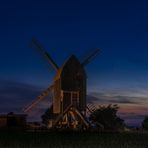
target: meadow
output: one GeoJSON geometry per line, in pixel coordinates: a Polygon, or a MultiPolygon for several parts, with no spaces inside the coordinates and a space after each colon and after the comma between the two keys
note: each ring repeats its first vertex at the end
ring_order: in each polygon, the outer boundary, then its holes
{"type": "Polygon", "coordinates": [[[0,148],[148,148],[148,133],[103,133],[83,132],[75,132],[77,133],[71,132],[16,132],[10,131],[12,132],[0,132],[0,148]]]}

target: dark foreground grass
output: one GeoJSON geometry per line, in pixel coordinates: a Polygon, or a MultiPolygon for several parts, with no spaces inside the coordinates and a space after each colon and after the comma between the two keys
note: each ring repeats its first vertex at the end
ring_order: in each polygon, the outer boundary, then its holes
{"type": "Polygon", "coordinates": [[[88,133],[90,132],[82,133],[72,133],[64,132],[66,133],[59,132],[61,133],[55,132],[0,132],[0,148],[148,148],[148,134],[138,133],[88,133]]]}

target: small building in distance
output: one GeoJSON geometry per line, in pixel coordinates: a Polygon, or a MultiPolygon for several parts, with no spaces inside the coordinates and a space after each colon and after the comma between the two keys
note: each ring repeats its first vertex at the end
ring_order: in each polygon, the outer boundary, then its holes
{"type": "Polygon", "coordinates": [[[16,128],[20,129],[21,127],[21,129],[26,127],[27,124],[26,119],[27,115],[25,114],[15,114],[12,112],[11,112],[7,114],[0,114],[0,129],[7,128],[16,128]]]}

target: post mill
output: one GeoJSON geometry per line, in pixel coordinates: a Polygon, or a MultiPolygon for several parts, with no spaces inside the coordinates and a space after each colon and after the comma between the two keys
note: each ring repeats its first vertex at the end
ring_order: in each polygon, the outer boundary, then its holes
{"type": "Polygon", "coordinates": [[[97,49],[92,53],[88,56],[87,56],[83,62],[80,62],[77,57],[73,54],[60,68],[47,52],[40,44],[36,39],[33,39],[32,42],[33,47],[39,51],[44,57],[52,66],[56,72],[56,74],[54,78],[53,84],[48,87],[40,96],[38,96],[36,100],[22,110],[26,113],[32,110],[33,106],[34,107],[42,100],[51,93],[53,94],[52,103],[51,107],[50,105],[50,109],[52,112],[52,117],[50,121],[49,119],[49,122],[52,128],[60,128],[81,129],[86,129],[90,127],[90,123],[88,121],[86,117],[86,110],[88,107],[86,104],[86,78],[87,80],[86,73],[84,67],[99,53],[99,49],[97,49]]]}

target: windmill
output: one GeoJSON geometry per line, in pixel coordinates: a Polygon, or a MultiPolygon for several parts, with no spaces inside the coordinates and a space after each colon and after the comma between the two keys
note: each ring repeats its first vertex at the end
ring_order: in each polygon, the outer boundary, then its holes
{"type": "Polygon", "coordinates": [[[70,57],[60,68],[47,52],[36,39],[32,39],[32,43],[33,47],[39,51],[42,56],[46,59],[48,63],[52,66],[56,73],[52,84],[34,101],[29,105],[25,107],[23,111],[26,113],[30,111],[41,101],[47,96],[51,93],[53,94],[53,101],[51,106],[50,109],[52,112],[52,118],[49,122],[50,127],[55,128],[64,128],[79,129],[84,128],[86,129],[90,127],[90,125],[86,118],[86,109],[88,108],[86,104],[86,73],[84,67],[98,54],[100,50],[96,49],[88,56],[81,63],[75,55],[70,56],[70,57]]]}

